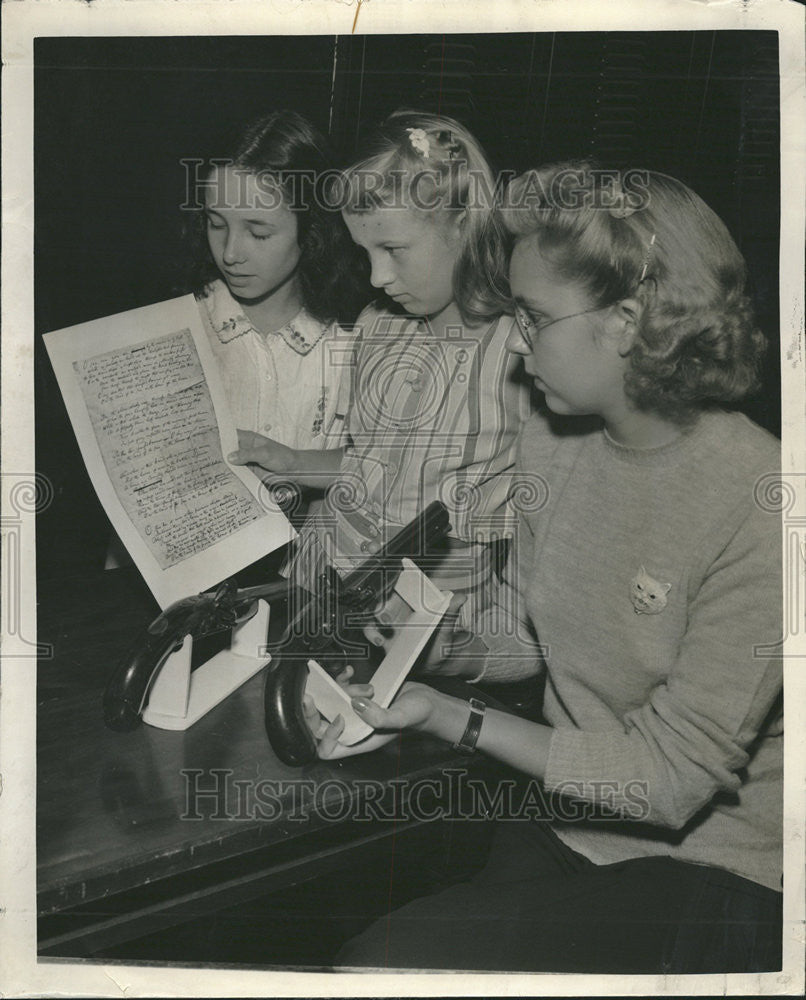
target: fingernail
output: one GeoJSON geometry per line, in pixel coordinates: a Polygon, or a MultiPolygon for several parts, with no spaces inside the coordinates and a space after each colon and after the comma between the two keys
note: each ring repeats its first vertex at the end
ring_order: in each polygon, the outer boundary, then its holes
{"type": "Polygon", "coordinates": [[[368,700],[360,696],[356,696],[351,699],[352,705],[355,711],[361,712],[365,711],[369,708],[369,704],[368,700]]]}

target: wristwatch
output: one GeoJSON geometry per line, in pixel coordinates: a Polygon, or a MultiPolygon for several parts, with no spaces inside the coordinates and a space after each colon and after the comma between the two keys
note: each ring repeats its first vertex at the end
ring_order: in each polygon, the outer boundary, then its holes
{"type": "Polygon", "coordinates": [[[460,740],[453,744],[453,749],[462,754],[469,755],[475,752],[477,742],[481,729],[486,706],[483,702],[472,697],[469,702],[470,714],[466,728],[460,740]]]}

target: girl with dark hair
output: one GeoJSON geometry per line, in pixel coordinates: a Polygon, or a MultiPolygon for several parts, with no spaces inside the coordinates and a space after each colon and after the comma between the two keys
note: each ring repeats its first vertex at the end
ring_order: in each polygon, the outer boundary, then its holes
{"type": "MultiPolygon", "coordinates": [[[[235,426],[243,431],[270,434],[286,446],[317,451],[338,447],[343,441],[344,416],[349,406],[349,363],[353,339],[349,328],[371,295],[364,261],[354,246],[339,213],[328,204],[328,180],[335,171],[326,139],[299,113],[280,109],[255,121],[233,140],[225,141],[197,175],[203,209],[194,209],[185,229],[192,249],[185,284],[196,294],[203,323],[214,353],[235,426]]],[[[106,559],[107,568],[128,561],[128,555],[115,535],[106,559]]]]}
{"type": "Polygon", "coordinates": [[[333,167],[326,141],[304,117],[292,111],[277,111],[251,124],[228,153],[211,159],[203,176],[204,206],[195,223],[205,251],[199,263],[198,300],[237,427],[270,435],[291,447],[318,449],[339,445],[346,406],[344,357],[349,354],[351,337],[338,323],[350,324],[367,298],[364,271],[340,215],[325,204],[326,180],[333,167]]]}

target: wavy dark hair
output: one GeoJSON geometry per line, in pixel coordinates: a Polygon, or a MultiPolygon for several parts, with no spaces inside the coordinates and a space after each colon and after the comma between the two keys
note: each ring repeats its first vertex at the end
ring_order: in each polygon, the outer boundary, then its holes
{"type": "MultiPolygon", "coordinates": [[[[328,203],[326,191],[336,173],[330,147],[324,136],[303,116],[291,110],[278,110],[253,121],[234,139],[220,143],[214,155],[208,156],[198,176],[203,184],[213,169],[224,165],[255,174],[261,180],[261,187],[279,189],[286,205],[297,216],[298,240],[301,253],[298,274],[303,304],[308,312],[320,322],[336,321],[345,326],[351,326],[360,311],[373,297],[365,255],[353,243],[339,212],[328,203]]],[[[195,293],[202,294],[209,283],[220,275],[209,250],[205,214],[202,206],[194,209],[185,224],[185,237],[190,246],[191,261],[186,281],[195,293]]]]}
{"type": "Polygon", "coordinates": [[[638,409],[656,412],[680,424],[690,423],[701,409],[738,402],[758,388],[760,362],[767,341],[756,325],[750,299],[746,292],[747,275],[745,262],[725,225],[700,197],[680,181],[655,171],[605,171],[590,161],[569,161],[530,171],[512,182],[505,196],[504,221],[514,239],[536,235],[540,251],[563,278],[580,282],[601,308],[631,296],[643,306],[624,384],[628,396],[638,409]]]}

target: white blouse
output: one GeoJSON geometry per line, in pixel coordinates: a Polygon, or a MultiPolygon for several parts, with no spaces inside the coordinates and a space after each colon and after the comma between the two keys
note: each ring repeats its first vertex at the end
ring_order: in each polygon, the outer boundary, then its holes
{"type": "Polygon", "coordinates": [[[308,314],[304,307],[287,325],[265,336],[255,329],[222,280],[215,280],[198,300],[203,322],[219,367],[225,391],[236,427],[265,435],[289,447],[300,449],[338,448],[344,441],[344,418],[348,408],[354,336],[333,323],[325,325],[308,314]]]}

